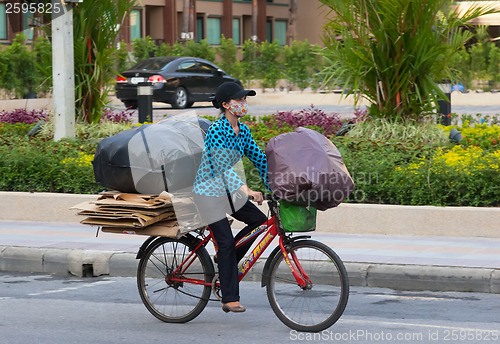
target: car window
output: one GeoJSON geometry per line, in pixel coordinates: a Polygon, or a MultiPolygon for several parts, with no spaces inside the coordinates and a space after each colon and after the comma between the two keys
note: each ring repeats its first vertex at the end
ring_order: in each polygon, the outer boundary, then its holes
{"type": "Polygon", "coordinates": [[[132,69],[143,70],[161,70],[165,68],[170,62],[174,60],[175,59],[147,59],[137,63],[132,69]]]}
{"type": "Polygon", "coordinates": [[[198,64],[198,68],[200,73],[210,74],[214,74],[217,70],[218,69],[213,66],[203,62],[199,62],[198,64]]]}
{"type": "Polygon", "coordinates": [[[197,71],[197,67],[195,62],[193,61],[187,61],[180,64],[177,69],[177,72],[194,73],[198,72],[197,71]]]}

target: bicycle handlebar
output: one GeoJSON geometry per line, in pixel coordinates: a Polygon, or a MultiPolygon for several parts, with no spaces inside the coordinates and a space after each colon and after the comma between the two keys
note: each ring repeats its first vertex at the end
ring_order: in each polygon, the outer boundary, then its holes
{"type": "MultiPolygon", "coordinates": [[[[267,194],[263,194],[263,200],[266,201],[277,201],[280,199],[276,197],[271,193],[265,193],[267,194]]],[[[248,196],[248,199],[251,201],[255,200],[254,199],[254,197],[252,196],[248,196]]]]}

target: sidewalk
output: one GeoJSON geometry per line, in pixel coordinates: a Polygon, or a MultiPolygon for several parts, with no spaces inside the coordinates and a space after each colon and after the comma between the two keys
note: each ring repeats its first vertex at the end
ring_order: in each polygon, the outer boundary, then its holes
{"type": "MultiPolygon", "coordinates": [[[[413,290],[466,291],[500,293],[500,239],[411,236],[344,234],[314,232],[309,234],[313,239],[326,243],[335,250],[345,263],[349,273],[351,285],[413,290]]],[[[96,228],[71,223],[0,221],[0,270],[57,273],[70,273],[81,276],[90,265],[94,275],[107,274],[114,276],[136,276],[137,261],[135,257],[139,247],[148,238],[144,236],[101,233],[96,238],[96,228]]],[[[262,267],[256,266],[253,274],[246,278],[259,281],[262,267]]]]}

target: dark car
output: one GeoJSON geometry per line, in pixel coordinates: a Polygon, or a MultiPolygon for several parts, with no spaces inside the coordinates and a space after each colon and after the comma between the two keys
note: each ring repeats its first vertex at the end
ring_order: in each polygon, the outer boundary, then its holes
{"type": "Polygon", "coordinates": [[[220,84],[229,81],[234,81],[241,85],[240,81],[228,75],[220,68],[214,64],[206,60],[200,58],[186,57],[154,57],[139,62],[129,70],[124,72],[117,78],[116,91],[116,96],[124,103],[126,107],[133,108],[137,108],[137,88],[139,83],[147,82],[151,82],[153,86],[153,101],[171,104],[175,108],[182,108],[191,107],[194,102],[209,101],[220,84]]]}

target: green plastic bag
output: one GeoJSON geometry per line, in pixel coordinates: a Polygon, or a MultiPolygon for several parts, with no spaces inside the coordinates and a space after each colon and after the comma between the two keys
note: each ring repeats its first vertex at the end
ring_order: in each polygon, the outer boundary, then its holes
{"type": "Polygon", "coordinates": [[[314,231],[316,228],[316,219],[317,209],[312,206],[303,206],[295,205],[291,203],[281,199],[279,206],[280,218],[282,226],[285,232],[301,232],[314,231]]]}

